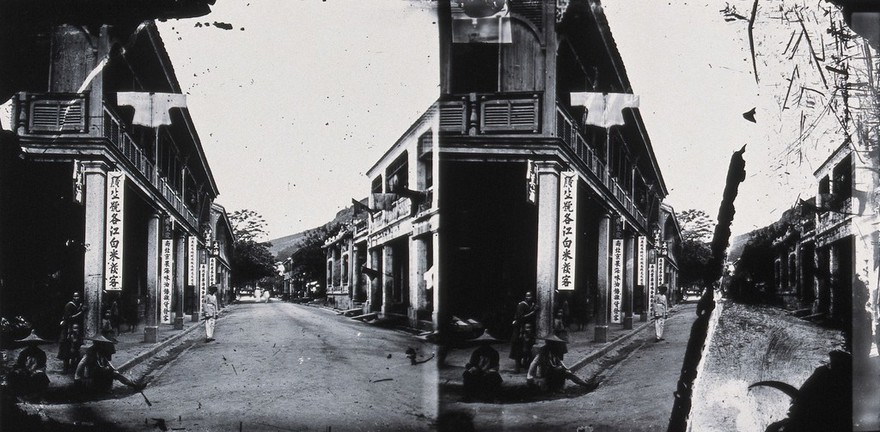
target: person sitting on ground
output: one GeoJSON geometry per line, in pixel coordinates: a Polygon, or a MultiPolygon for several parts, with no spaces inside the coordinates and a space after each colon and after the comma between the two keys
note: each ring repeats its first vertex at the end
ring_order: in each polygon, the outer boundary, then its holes
{"type": "Polygon", "coordinates": [[[75,387],[85,393],[106,393],[112,389],[114,379],[138,391],[142,390],[146,386],[141,383],[135,383],[116,369],[111,362],[112,355],[115,351],[116,339],[109,339],[101,335],[87,339],[93,342],[79,363],[76,370],[74,378],[75,387]]]}
{"type": "Polygon", "coordinates": [[[33,330],[28,337],[15,341],[27,345],[19,354],[15,364],[6,377],[11,393],[20,396],[28,396],[42,393],[49,387],[49,379],[46,374],[46,364],[47,358],[46,353],[37,345],[49,343],[49,341],[42,339],[33,330]]]}
{"type": "Polygon", "coordinates": [[[562,361],[562,348],[564,348],[567,342],[555,335],[551,335],[541,338],[545,341],[544,345],[540,348],[537,354],[530,364],[527,375],[527,384],[531,387],[536,387],[543,391],[559,392],[563,389],[566,378],[579,385],[588,388],[592,386],[584,381],[570,370],[562,361]]]}
{"type": "Polygon", "coordinates": [[[487,333],[485,333],[478,338],[471,340],[480,343],[479,347],[474,350],[471,355],[463,373],[464,396],[465,402],[480,394],[490,399],[494,399],[500,391],[501,385],[503,380],[499,372],[499,352],[490,346],[493,343],[502,342],[487,333]]]}

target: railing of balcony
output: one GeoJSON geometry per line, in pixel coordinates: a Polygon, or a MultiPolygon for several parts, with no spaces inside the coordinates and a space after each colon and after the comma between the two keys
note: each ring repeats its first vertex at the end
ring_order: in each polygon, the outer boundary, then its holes
{"type": "Polygon", "coordinates": [[[585,164],[590,172],[606,187],[620,204],[643,226],[647,226],[647,219],[636,207],[630,194],[621,187],[615,178],[610,175],[604,162],[597,156],[579,130],[576,123],[567,112],[557,105],[557,136],[565,142],[585,164]]]}
{"type": "Polygon", "coordinates": [[[831,228],[832,228],[842,222],[848,217],[852,209],[852,198],[848,198],[841,201],[839,206],[839,210],[827,211],[818,214],[817,217],[818,221],[817,232],[822,232],[831,228]]]}
{"type": "Polygon", "coordinates": [[[88,111],[86,93],[69,93],[35,94],[23,92],[19,94],[16,101],[17,109],[26,116],[23,124],[27,133],[42,134],[73,133],[86,133],[88,129],[86,124],[88,111]]]}
{"type": "Polygon", "coordinates": [[[167,184],[167,180],[156,175],[156,168],[143,152],[142,147],[125,129],[124,124],[121,120],[109,107],[104,105],[104,135],[126,158],[160,193],[171,206],[193,227],[198,227],[198,220],[185,205],[180,195],[167,184]]]}

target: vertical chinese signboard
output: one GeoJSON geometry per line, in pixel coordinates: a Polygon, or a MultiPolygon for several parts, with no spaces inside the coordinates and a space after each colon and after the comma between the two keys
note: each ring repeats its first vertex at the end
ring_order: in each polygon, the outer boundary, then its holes
{"type": "Polygon", "coordinates": [[[666,282],[665,280],[666,260],[663,256],[658,258],[657,281],[658,286],[662,285],[666,282]]]}
{"type": "Polygon", "coordinates": [[[173,276],[172,272],[173,266],[173,239],[167,238],[163,238],[162,242],[161,257],[160,312],[161,324],[171,324],[171,297],[173,276]]]}
{"type": "Polygon", "coordinates": [[[535,204],[537,200],[537,166],[534,161],[528,159],[527,164],[527,199],[530,204],[535,204]]]}
{"type": "Polygon", "coordinates": [[[216,284],[217,260],[215,257],[211,257],[209,263],[210,261],[208,273],[209,272],[208,278],[209,276],[209,285],[213,285],[216,284]]]}
{"type": "Polygon", "coordinates": [[[656,288],[656,264],[649,264],[648,281],[648,301],[649,307],[648,309],[649,315],[653,314],[653,310],[654,306],[653,304],[656,288]]]}
{"type": "Polygon", "coordinates": [[[160,309],[160,322],[163,324],[171,324],[171,299],[174,279],[173,274],[174,259],[173,252],[173,236],[174,224],[172,220],[166,217],[162,223],[162,237],[160,255],[160,291],[159,295],[160,309]]]}
{"type": "Polygon", "coordinates": [[[558,253],[557,284],[557,290],[575,290],[575,265],[576,247],[577,191],[578,177],[574,171],[565,171],[561,173],[560,192],[558,253]]]}
{"type": "Polygon", "coordinates": [[[188,261],[187,272],[187,285],[192,286],[196,286],[196,275],[198,263],[197,246],[198,246],[197,237],[192,235],[188,237],[188,246],[187,257],[188,261]]]}
{"type": "Polygon", "coordinates": [[[611,284],[611,323],[622,323],[621,317],[622,313],[621,309],[623,284],[623,239],[614,239],[612,249],[611,284]]]}
{"type": "Polygon", "coordinates": [[[199,269],[199,303],[200,305],[204,303],[207,287],[207,264],[200,264],[199,269]]]}
{"type": "Polygon", "coordinates": [[[637,284],[644,286],[646,286],[646,280],[647,242],[647,236],[639,236],[637,248],[638,248],[637,255],[638,255],[637,262],[637,284]]]}
{"type": "Polygon", "coordinates": [[[122,290],[123,277],[122,273],[123,267],[123,245],[125,174],[120,171],[108,171],[106,213],[107,219],[105,237],[106,241],[105,248],[105,291],[118,291],[122,290]]]}

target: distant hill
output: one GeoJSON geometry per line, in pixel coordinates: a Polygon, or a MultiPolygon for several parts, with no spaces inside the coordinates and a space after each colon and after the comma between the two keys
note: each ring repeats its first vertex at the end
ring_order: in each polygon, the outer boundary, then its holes
{"type": "MultiPolygon", "coordinates": [[[[301,245],[308,234],[321,228],[336,224],[346,224],[352,221],[354,217],[354,206],[350,206],[338,212],[334,218],[323,225],[297,233],[270,240],[272,246],[268,249],[275,257],[276,261],[283,261],[292,255],[301,245]]],[[[366,203],[367,199],[365,198],[360,202],[366,203]]]]}

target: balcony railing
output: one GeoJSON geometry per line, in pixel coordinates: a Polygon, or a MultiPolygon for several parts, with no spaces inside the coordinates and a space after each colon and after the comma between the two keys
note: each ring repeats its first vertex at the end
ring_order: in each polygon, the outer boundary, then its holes
{"type": "Polygon", "coordinates": [[[466,134],[476,135],[481,134],[534,133],[540,132],[540,97],[541,93],[492,93],[463,95],[439,102],[440,130],[447,133],[466,134]]]}
{"type": "Polygon", "coordinates": [[[393,202],[390,208],[377,213],[371,217],[371,232],[376,232],[403,219],[410,217],[412,212],[411,199],[407,197],[402,197],[393,202]]]}
{"type": "Polygon", "coordinates": [[[83,93],[29,93],[23,92],[18,94],[15,100],[15,123],[18,130],[25,135],[55,135],[62,134],[73,139],[94,137],[94,133],[108,140],[110,144],[118,150],[135,171],[141,174],[148,183],[155,187],[158,194],[190,224],[194,227],[198,227],[198,220],[187,207],[179,194],[167,184],[167,180],[158,176],[155,165],[144,153],[142,145],[128,133],[126,123],[105,104],[103,108],[102,128],[91,132],[88,120],[88,96],[83,93]]]}
{"type": "Polygon", "coordinates": [[[847,198],[840,201],[839,206],[837,206],[837,210],[825,211],[817,214],[817,218],[818,222],[817,233],[821,233],[829,229],[833,228],[837,225],[845,221],[849,217],[852,212],[852,198],[847,198]]]}
{"type": "Polygon", "coordinates": [[[635,205],[632,198],[609,173],[604,162],[597,156],[579,130],[575,121],[561,108],[557,106],[557,136],[563,140],[585,164],[589,172],[593,174],[599,183],[603,184],[626,211],[631,215],[643,226],[647,226],[647,219],[635,205]]]}

